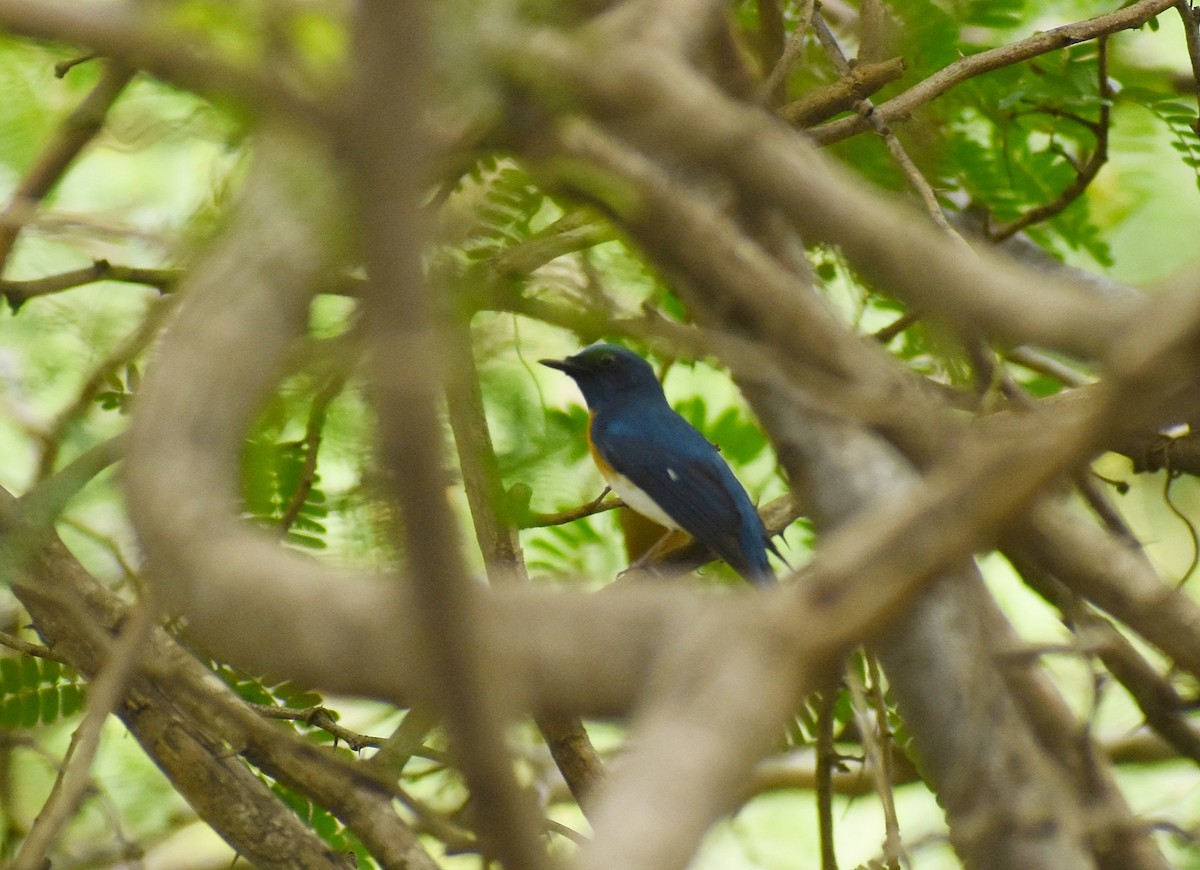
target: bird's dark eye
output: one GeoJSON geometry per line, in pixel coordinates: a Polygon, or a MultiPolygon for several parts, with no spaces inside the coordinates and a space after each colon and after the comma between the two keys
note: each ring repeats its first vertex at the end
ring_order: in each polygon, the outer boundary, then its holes
{"type": "Polygon", "coordinates": [[[600,357],[598,361],[600,366],[604,367],[608,367],[614,364],[616,360],[615,356],[611,354],[605,354],[600,357]]]}

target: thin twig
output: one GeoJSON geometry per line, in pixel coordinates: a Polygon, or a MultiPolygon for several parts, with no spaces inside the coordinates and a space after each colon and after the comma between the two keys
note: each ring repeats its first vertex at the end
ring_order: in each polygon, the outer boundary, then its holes
{"type": "MultiPolygon", "coordinates": [[[[1198,106],[1200,111],[1200,8],[1194,8],[1189,0],[1179,0],[1174,5],[1182,20],[1198,106]]],[[[1197,135],[1200,136],[1200,116],[1192,126],[1197,135]]]]}
{"type": "Polygon", "coordinates": [[[884,726],[880,717],[886,717],[886,706],[882,711],[874,710],[867,697],[867,691],[857,674],[851,669],[847,669],[846,679],[853,701],[853,705],[870,768],[875,778],[875,789],[881,803],[885,822],[885,840],[884,849],[885,861],[889,868],[897,867],[901,859],[907,861],[901,839],[893,792],[888,776],[892,764],[886,759],[882,743],[885,738],[884,726]]]}
{"type": "Polygon", "coordinates": [[[1176,588],[1181,589],[1191,577],[1200,563],[1200,536],[1195,525],[1174,500],[1171,495],[1172,484],[1179,474],[1171,468],[1168,461],[1164,474],[1162,489],[1162,498],[1168,508],[1183,524],[1188,535],[1191,546],[1191,556],[1187,566],[1176,583],[1176,588]]]}
{"type": "Polygon", "coordinates": [[[51,474],[68,431],[89,409],[97,396],[106,385],[107,378],[119,368],[128,364],[140,354],[158,334],[166,318],[174,309],[173,298],[162,300],[157,300],[140,323],[111,354],[94,369],[71,404],[62,410],[48,427],[48,431],[41,438],[42,450],[37,471],[37,479],[43,479],[51,474]]]}
{"type": "Polygon", "coordinates": [[[57,62],[54,66],[54,73],[56,78],[64,78],[70,70],[80,65],[101,57],[101,55],[94,53],[89,53],[84,55],[69,59],[57,62]]]}
{"type": "Polygon", "coordinates": [[[803,44],[804,38],[810,26],[815,7],[815,0],[801,0],[797,15],[796,24],[779,58],[761,87],[761,97],[763,101],[769,100],[790,72],[803,44]]]}
{"type": "Polygon", "coordinates": [[[0,280],[0,295],[7,300],[15,314],[27,300],[41,296],[61,292],[101,281],[111,281],[146,285],[165,293],[172,291],[182,275],[182,270],[143,268],[114,265],[103,259],[97,259],[91,266],[31,280],[0,280]]]}
{"type": "Polygon", "coordinates": [[[902,860],[909,864],[901,839],[898,821],[896,814],[892,789],[895,768],[894,761],[894,737],[890,724],[884,692],[882,674],[877,657],[873,653],[865,652],[869,679],[869,698],[878,727],[878,759],[880,768],[876,779],[887,791],[884,801],[886,830],[884,848],[885,859],[898,867],[902,860]]]}
{"type": "Polygon", "coordinates": [[[0,0],[0,23],[9,34],[80,45],[144,71],[178,87],[205,96],[217,95],[231,98],[254,113],[280,115],[327,130],[336,130],[342,120],[327,104],[294,88],[292,83],[259,68],[225,60],[209,46],[197,46],[161,28],[146,24],[150,17],[114,4],[101,5],[66,2],[28,2],[24,0],[0,0]]]}
{"type": "Polygon", "coordinates": [[[816,799],[821,849],[821,870],[837,870],[836,850],[834,841],[832,796],[833,792],[833,772],[837,759],[834,743],[834,713],[838,692],[837,686],[831,686],[821,693],[818,714],[818,727],[816,747],[816,799]]]}
{"type": "Polygon", "coordinates": [[[282,532],[286,534],[299,515],[315,484],[318,455],[328,409],[331,403],[344,389],[348,375],[342,371],[330,377],[318,393],[313,398],[302,443],[305,449],[305,457],[298,485],[281,517],[279,524],[282,532]]]}
{"type": "Polygon", "coordinates": [[[1141,550],[1141,543],[1120,513],[1108,500],[1106,490],[1101,487],[1096,476],[1089,470],[1083,470],[1074,474],[1074,482],[1079,492],[1091,509],[1112,534],[1132,549],[1141,550]]]}
{"type": "Polygon", "coordinates": [[[117,639],[111,646],[106,661],[89,686],[85,714],[74,734],[63,766],[47,800],[34,822],[28,836],[11,865],[11,870],[40,870],[49,849],[66,823],[74,816],[91,783],[89,772],[97,750],[103,725],[120,701],[137,661],[141,649],[157,622],[158,608],[153,599],[143,598],[131,612],[117,639]]]}
{"type": "MultiPolygon", "coordinates": [[[[494,585],[528,584],[528,573],[520,547],[517,526],[507,509],[500,471],[487,421],[479,375],[475,360],[469,321],[459,319],[452,322],[446,332],[461,363],[447,389],[448,416],[454,436],[469,507],[490,583],[494,585]]],[[[587,814],[590,809],[590,800],[605,777],[605,768],[579,716],[543,716],[536,717],[536,724],[558,768],[581,809],[587,814]]],[[[596,501],[603,499],[607,488],[596,501]]]]}
{"type": "Polygon", "coordinates": [[[0,645],[4,646],[22,654],[55,661],[64,664],[68,663],[65,657],[46,646],[26,641],[6,632],[0,632],[0,645]]]}
{"type": "Polygon", "coordinates": [[[379,747],[385,742],[384,738],[361,734],[346,728],[338,724],[332,712],[327,707],[317,706],[300,709],[253,703],[247,705],[265,718],[299,722],[326,732],[344,743],[351,749],[356,752],[362,749],[379,747]]]}
{"type": "MultiPolygon", "coordinates": [[[[868,122],[872,128],[884,141],[889,152],[914,190],[920,197],[933,222],[949,237],[968,247],[962,237],[948,222],[932,188],[895,134],[890,130],[870,99],[865,98],[854,103],[856,112],[868,122]]],[[[827,54],[841,76],[846,76],[851,73],[851,67],[835,36],[829,28],[819,10],[813,13],[812,19],[813,27],[827,54]]]]}
{"type": "Polygon", "coordinates": [[[624,502],[616,497],[604,499],[610,490],[606,487],[602,493],[594,499],[578,507],[552,513],[529,513],[522,517],[521,528],[539,528],[566,524],[590,516],[625,506],[624,502]]]}
{"type": "Polygon", "coordinates": [[[879,343],[885,345],[921,319],[921,313],[915,310],[911,310],[904,313],[891,323],[877,330],[872,336],[879,343]]]}
{"type": "Polygon", "coordinates": [[[132,78],[134,71],[123,64],[108,62],[101,78],[89,94],[60,124],[52,137],[19,184],[6,208],[0,214],[0,275],[4,270],[4,266],[19,234],[22,220],[13,221],[14,217],[28,215],[30,206],[41,201],[59,181],[84,148],[100,131],[109,110],[132,78]]]}
{"type": "Polygon", "coordinates": [[[1083,122],[1092,132],[1095,138],[1095,147],[1089,160],[1081,166],[1075,166],[1077,177],[1053,200],[1030,210],[1006,225],[990,229],[988,234],[993,242],[1001,242],[1028,227],[1058,215],[1083,194],[1107,161],[1112,95],[1112,90],[1108,75],[1107,52],[1108,36],[1100,36],[1097,45],[1098,51],[1097,70],[1100,104],[1098,120],[1094,123],[1083,122]]]}
{"type": "MultiPolygon", "coordinates": [[[[947,66],[895,97],[879,105],[877,109],[886,125],[908,117],[919,107],[935,99],[956,86],[978,75],[1020,63],[1031,58],[1126,29],[1139,27],[1174,5],[1177,0],[1141,0],[1113,12],[1041,32],[1020,41],[968,56],[947,66]]],[[[836,121],[808,132],[812,139],[822,145],[832,144],[869,129],[869,122],[860,116],[836,121]]]]}
{"type": "Polygon", "coordinates": [[[1041,351],[1022,345],[1007,351],[1005,355],[1009,360],[1030,370],[1057,380],[1067,387],[1081,387],[1094,381],[1074,368],[1041,351]]]}

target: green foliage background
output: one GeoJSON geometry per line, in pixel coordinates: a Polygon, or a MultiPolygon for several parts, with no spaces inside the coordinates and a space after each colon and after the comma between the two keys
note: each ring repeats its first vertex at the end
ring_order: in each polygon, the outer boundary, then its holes
{"type": "MultiPolygon", "coordinates": [[[[49,198],[45,215],[25,230],[6,277],[31,278],[87,266],[95,260],[156,268],[184,266],[219,224],[246,162],[248,118],[141,76],[117,105],[105,130],[49,198]]],[[[1166,15],[1155,31],[1123,34],[1111,41],[1110,75],[1115,85],[1111,161],[1085,196],[1029,235],[1058,258],[1140,285],[1150,285],[1196,260],[1195,228],[1200,225],[1200,142],[1188,128],[1196,109],[1166,85],[1165,71],[1184,70],[1183,37],[1176,19],[1166,15]]],[[[1085,44],[971,80],[940,99],[903,131],[922,167],[950,208],[978,204],[1004,222],[1053,197],[1074,177],[1064,152],[1085,160],[1096,140],[1084,124],[1099,112],[1095,44],[1085,44]]],[[[75,402],[89,377],[102,371],[105,388],[67,424],[56,465],[122,430],[144,355],[105,369],[153,307],[170,304],[149,288],[102,281],[0,311],[0,485],[20,494],[38,478],[44,436],[75,402]]],[[[597,496],[603,485],[582,448],[586,417],[571,383],[533,361],[577,350],[578,336],[510,312],[488,311],[473,326],[485,400],[506,487],[529,486],[531,511],[547,513],[577,506],[597,496]]],[[[370,493],[371,422],[359,383],[352,378],[326,411],[316,483],[287,536],[289,544],[338,563],[383,564],[396,557],[382,543],[380,507],[370,493]]],[[[44,799],[82,701],[81,681],[57,663],[0,652],[4,849],[9,851],[44,799]]],[[[429,268],[451,287],[561,218],[570,207],[539,190],[526,170],[501,155],[488,154],[472,165],[450,194],[429,268]]],[[[61,851],[67,856],[99,842],[139,842],[164,854],[195,850],[188,809],[114,722],[95,773],[96,795],[72,827],[61,851]]],[[[968,53],[1099,11],[1095,3],[896,0],[889,7],[902,26],[891,49],[909,63],[904,80],[878,96],[877,102],[968,53]]],[[[0,36],[0,191],[13,188],[61,119],[96,83],[96,64],[84,64],[55,79],[53,65],[71,56],[65,50],[0,36]]],[[[725,375],[709,363],[655,359],[676,408],[718,444],[755,499],[764,502],[786,491],[768,444],[725,375]]],[[[566,298],[575,305],[632,313],[647,305],[669,320],[687,317],[676,298],[624,243],[614,239],[515,282],[512,292],[523,301],[566,298]],[[597,283],[594,299],[580,296],[578,276],[586,271],[597,283]]],[[[296,375],[267,409],[244,456],[245,513],[262,524],[276,524],[297,490],[306,449],[302,439],[323,375],[318,369],[296,375]]],[[[760,797],[712,834],[695,868],[798,867],[817,847],[809,793],[779,792],[760,797]]],[[[619,528],[611,512],[563,526],[526,530],[521,538],[531,572],[539,582],[601,584],[624,567],[619,528]]],[[[137,557],[111,472],[89,485],[60,524],[61,535],[91,570],[120,587],[129,584],[137,557]]],[[[259,4],[194,1],[160,4],[160,12],[234,58],[256,60],[264,45],[259,4]]],[[[1193,829],[1200,821],[1200,780],[1181,762],[1125,773],[1136,810],[1193,829]]],[[[338,80],[348,39],[338,9],[313,4],[292,16],[298,67],[318,82],[338,80]]],[[[1190,557],[1185,529],[1165,512],[1157,480],[1139,481],[1121,501],[1167,574],[1180,574],[1190,557]]],[[[220,668],[218,672],[247,699],[270,705],[333,705],[356,730],[385,735],[399,714],[374,704],[343,704],[220,668]]],[[[834,251],[816,252],[831,302],[866,333],[894,319],[898,307],[876,288],[863,287],[834,251]]],[[[985,561],[988,578],[1025,636],[1036,643],[1063,640],[1060,624],[994,559],[985,561]]],[[[875,856],[883,832],[877,800],[864,798],[838,802],[838,843],[847,866],[875,856]]],[[[892,341],[891,350],[921,372],[950,382],[961,377],[962,361],[920,326],[892,341]]],[[[869,180],[900,192],[904,182],[878,139],[861,135],[830,150],[869,180]]],[[[901,825],[912,848],[943,829],[932,796],[916,785],[898,791],[901,825]]],[[[415,761],[410,786],[420,798],[447,810],[463,797],[457,781],[436,756],[415,761]]],[[[1050,667],[1081,713],[1094,704],[1088,662],[1065,656],[1050,667]]],[[[313,309],[313,338],[332,342],[353,323],[353,304],[330,295],[313,309]]],[[[1123,694],[1105,690],[1094,713],[1097,730],[1112,736],[1138,725],[1136,712],[1123,694]]],[[[338,848],[359,848],[326,812],[276,785],[292,807],[338,848]]],[[[831,77],[809,44],[790,83],[797,92],[831,77]]],[[[804,563],[811,540],[799,524],[786,535],[788,561],[804,563]]],[[[920,868],[956,866],[943,843],[916,851],[920,868]]],[[[1173,496],[1188,514],[1200,513],[1196,485],[1180,480],[1173,496]]],[[[1030,371],[1013,372],[1039,396],[1060,386],[1030,371]]],[[[0,607],[8,631],[21,631],[19,611],[6,595],[0,607]]],[[[1173,842],[1179,866],[1200,866],[1200,852],[1173,842]]],[[[526,736],[529,774],[546,766],[531,735],[526,736]]],[[[748,31],[756,25],[756,6],[742,1],[735,11],[748,31]]],[[[1099,465],[1111,477],[1129,477],[1122,460],[1109,457],[1099,465]]],[[[563,805],[553,811],[565,825],[584,827],[578,812],[563,805]]],[[[463,510],[464,541],[470,526],[460,490],[448,494],[463,510]]],[[[605,726],[596,733],[614,744],[619,731],[605,726]]],[[[281,723],[327,741],[321,730],[281,723]]],[[[445,866],[475,866],[474,860],[448,858],[445,866]]]]}

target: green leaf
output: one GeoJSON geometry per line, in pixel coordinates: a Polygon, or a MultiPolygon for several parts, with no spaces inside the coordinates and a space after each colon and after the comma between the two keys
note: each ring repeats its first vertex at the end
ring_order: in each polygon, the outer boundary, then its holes
{"type": "Polygon", "coordinates": [[[60,694],[63,687],[55,686],[44,687],[39,692],[41,705],[40,714],[41,723],[50,724],[57,720],[60,708],[60,694]]]}
{"type": "Polygon", "coordinates": [[[64,718],[71,715],[81,708],[83,701],[83,693],[79,685],[74,683],[62,685],[60,693],[60,713],[64,718]]]}
{"type": "Polygon", "coordinates": [[[0,661],[0,681],[4,694],[9,695],[16,694],[22,687],[21,669],[16,659],[11,657],[2,657],[0,661]]]}
{"type": "Polygon", "coordinates": [[[21,709],[21,718],[20,727],[27,728],[32,728],[39,724],[41,707],[41,703],[38,692],[32,691],[23,693],[20,697],[21,709]]]}
{"type": "Polygon", "coordinates": [[[16,694],[5,698],[0,706],[0,724],[5,728],[15,728],[19,727],[22,716],[22,707],[21,700],[16,694]]]}
{"type": "Polygon", "coordinates": [[[20,660],[21,674],[21,681],[23,686],[31,688],[38,686],[42,683],[42,671],[39,663],[41,660],[33,656],[25,656],[20,660]]]}

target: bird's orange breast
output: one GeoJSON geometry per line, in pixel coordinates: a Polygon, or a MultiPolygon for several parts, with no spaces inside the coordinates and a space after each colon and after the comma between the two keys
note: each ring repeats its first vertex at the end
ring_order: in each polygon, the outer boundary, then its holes
{"type": "Polygon", "coordinates": [[[592,434],[592,430],[595,417],[594,413],[589,413],[588,426],[587,424],[586,437],[587,445],[594,462],[605,480],[611,486],[613,479],[617,477],[617,473],[607,461],[603,457],[598,450],[593,440],[592,434]]]}

